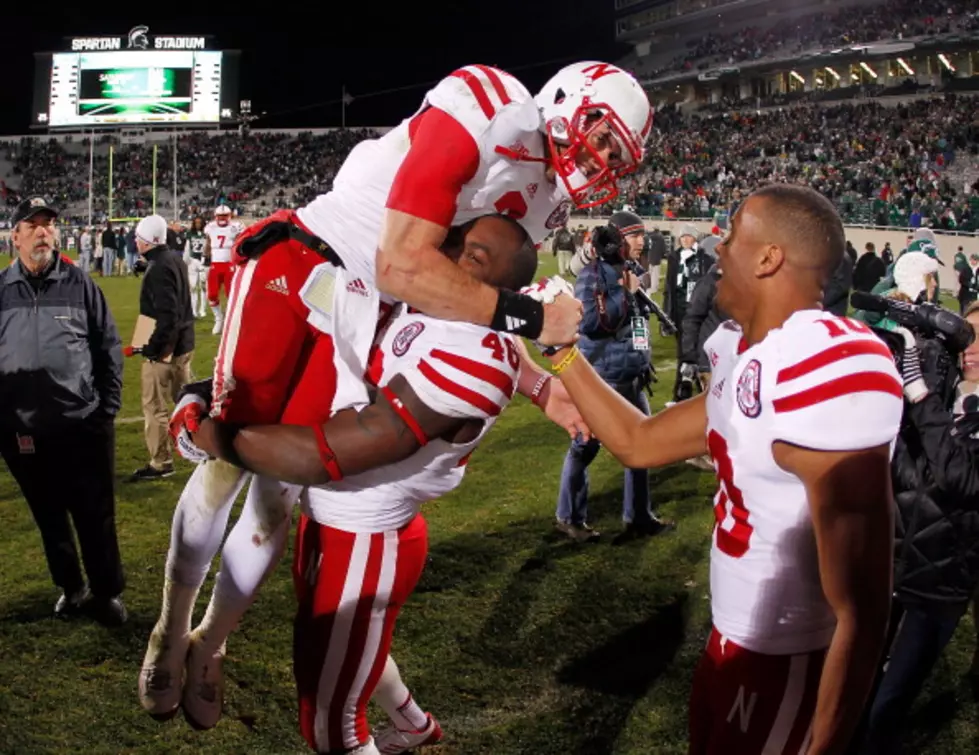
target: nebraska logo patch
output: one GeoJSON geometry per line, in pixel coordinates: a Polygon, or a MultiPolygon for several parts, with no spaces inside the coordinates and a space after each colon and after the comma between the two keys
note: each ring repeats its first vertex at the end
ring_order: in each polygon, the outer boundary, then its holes
{"type": "Polygon", "coordinates": [[[398,357],[404,356],[407,352],[411,344],[424,330],[424,323],[417,321],[405,326],[394,338],[392,344],[392,352],[398,357]]]}
{"type": "Polygon", "coordinates": [[[571,200],[563,200],[547,219],[544,226],[549,229],[556,229],[565,225],[570,218],[571,204],[571,200]]]}
{"type": "Polygon", "coordinates": [[[750,418],[756,418],[761,412],[760,391],[761,365],[757,359],[753,359],[746,366],[739,379],[736,392],[738,405],[744,414],[750,418]]]}

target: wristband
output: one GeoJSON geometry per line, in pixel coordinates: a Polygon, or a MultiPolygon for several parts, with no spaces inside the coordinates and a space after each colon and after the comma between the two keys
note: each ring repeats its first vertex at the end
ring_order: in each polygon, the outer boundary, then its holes
{"type": "Polygon", "coordinates": [[[343,474],[338,464],[334,453],[327,442],[322,426],[316,423],[313,427],[316,438],[320,459],[324,467],[329,474],[332,481],[338,481],[343,479],[343,474]]]}
{"type": "Polygon", "coordinates": [[[533,404],[539,407],[541,406],[540,402],[540,398],[546,385],[549,383],[553,376],[546,374],[541,374],[534,386],[530,397],[533,404]]]}
{"type": "Polygon", "coordinates": [[[388,387],[384,386],[380,390],[397,414],[405,423],[408,428],[413,434],[421,446],[425,446],[429,441],[418,422],[404,405],[400,398],[388,387]]]}
{"type": "Polygon", "coordinates": [[[570,351],[553,369],[554,374],[559,375],[578,357],[579,353],[577,346],[573,346],[570,351]]]}
{"type": "Polygon", "coordinates": [[[494,330],[522,336],[535,340],[540,336],[543,327],[544,315],[543,304],[529,296],[512,292],[508,290],[500,289],[495,311],[489,327],[494,330]]]}

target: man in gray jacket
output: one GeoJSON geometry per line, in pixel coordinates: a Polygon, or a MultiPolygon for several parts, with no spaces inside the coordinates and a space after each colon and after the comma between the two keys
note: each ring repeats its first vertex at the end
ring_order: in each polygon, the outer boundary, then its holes
{"type": "Polygon", "coordinates": [[[121,405],[122,361],[120,337],[101,290],[83,270],[65,261],[57,250],[56,211],[40,196],[23,201],[14,212],[12,240],[19,260],[0,272],[0,453],[20,487],[36,521],[53,581],[63,592],[55,607],[56,615],[67,616],[84,610],[106,625],[119,625],[127,619],[120,597],[124,580],[117,540],[114,511],[114,418],[121,405]],[[89,586],[84,579],[75,546],[69,515],[78,538],[89,586]]]}

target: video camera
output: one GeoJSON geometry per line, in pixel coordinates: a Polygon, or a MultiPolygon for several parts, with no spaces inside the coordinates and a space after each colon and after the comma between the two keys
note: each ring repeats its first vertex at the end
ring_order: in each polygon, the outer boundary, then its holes
{"type": "Polygon", "coordinates": [[[962,353],[975,339],[975,333],[970,323],[960,316],[939,306],[929,303],[917,305],[902,301],[858,291],[851,294],[850,303],[855,308],[878,313],[913,332],[917,336],[928,339],[938,339],[953,354],[962,353]]]}
{"type": "MultiPolygon", "coordinates": [[[[594,228],[592,235],[592,245],[596,255],[609,265],[622,266],[635,276],[640,278],[646,273],[638,262],[624,258],[625,239],[618,227],[608,224],[594,228]]],[[[658,319],[662,326],[663,335],[675,335],[679,330],[665,311],[640,287],[635,293],[635,297],[658,319]]]]}
{"type": "MultiPolygon", "coordinates": [[[[852,292],[849,303],[855,308],[878,313],[910,331],[914,334],[921,356],[921,367],[929,387],[937,392],[947,402],[953,394],[958,379],[957,356],[972,344],[976,336],[974,329],[968,321],[951,311],[930,303],[916,305],[903,301],[879,296],[863,292],[852,292]]],[[[903,357],[905,345],[903,337],[888,330],[873,328],[874,332],[887,344],[895,358],[899,360],[903,357]]]]}

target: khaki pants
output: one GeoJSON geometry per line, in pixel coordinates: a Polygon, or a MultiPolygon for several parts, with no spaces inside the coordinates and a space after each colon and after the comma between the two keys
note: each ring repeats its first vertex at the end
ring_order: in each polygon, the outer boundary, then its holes
{"type": "Polygon", "coordinates": [[[193,352],[173,358],[173,363],[143,361],[141,375],[142,401],[145,438],[150,457],[150,465],[158,470],[173,463],[172,448],[168,430],[170,411],[170,403],[175,403],[180,390],[191,380],[191,364],[193,352]]]}

